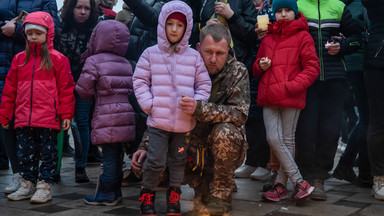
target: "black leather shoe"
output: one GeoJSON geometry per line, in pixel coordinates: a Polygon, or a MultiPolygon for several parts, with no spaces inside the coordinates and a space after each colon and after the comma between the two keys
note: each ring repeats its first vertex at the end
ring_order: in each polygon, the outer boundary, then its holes
{"type": "Polygon", "coordinates": [[[75,181],[78,183],[84,183],[89,182],[89,178],[88,178],[86,173],[85,168],[76,168],[75,175],[75,181]]]}

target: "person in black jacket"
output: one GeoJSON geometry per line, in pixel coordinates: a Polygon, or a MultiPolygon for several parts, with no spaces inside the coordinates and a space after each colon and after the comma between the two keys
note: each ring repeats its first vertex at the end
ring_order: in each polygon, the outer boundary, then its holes
{"type": "MultiPolygon", "coordinates": [[[[2,0],[0,3],[0,78],[0,98],[5,83],[5,79],[10,68],[13,57],[18,53],[25,49],[25,43],[26,39],[23,32],[22,21],[20,20],[16,20],[16,18],[23,10],[29,13],[36,11],[42,11],[50,13],[56,25],[58,21],[56,0],[2,0]]],[[[11,126],[6,130],[0,129],[0,146],[4,145],[3,140],[5,141],[5,149],[8,155],[14,175],[11,184],[5,188],[5,193],[11,193],[16,191],[20,186],[19,165],[17,155],[16,132],[13,128],[13,124],[11,121],[11,126]]]]}
{"type": "Polygon", "coordinates": [[[212,23],[212,19],[217,20],[218,16],[223,17],[231,33],[236,59],[245,64],[250,73],[254,59],[252,59],[252,51],[256,46],[257,37],[248,37],[250,33],[254,33],[256,21],[257,13],[253,3],[253,1],[245,0],[232,0],[227,3],[221,2],[214,0],[202,0],[198,1],[190,1],[195,14],[194,21],[195,22],[190,41],[193,48],[198,41],[198,37],[200,30],[206,25],[208,21],[212,23]]]}
{"type": "Polygon", "coordinates": [[[373,183],[372,194],[375,199],[384,200],[384,118],[384,67],[384,16],[382,15],[384,10],[384,2],[376,0],[362,0],[363,4],[366,8],[370,20],[370,24],[367,48],[365,54],[365,60],[364,69],[366,86],[367,90],[369,109],[368,145],[368,150],[371,166],[371,173],[374,177],[373,183]]]}
{"type": "MultiPolygon", "coordinates": [[[[356,52],[345,56],[346,65],[348,73],[348,78],[351,88],[353,94],[352,98],[356,101],[356,105],[358,109],[358,116],[359,114],[358,122],[349,135],[347,142],[347,146],[341,157],[337,166],[332,175],[334,178],[343,179],[359,186],[368,187],[372,187],[372,182],[373,178],[371,175],[370,165],[368,156],[367,145],[367,134],[369,113],[368,110],[368,100],[366,92],[366,87],[364,81],[364,71],[363,67],[364,63],[364,51],[366,47],[365,40],[363,42],[362,48],[356,52]],[[353,167],[357,154],[359,155],[358,160],[359,174],[357,179],[353,167]]],[[[354,18],[366,29],[368,25],[368,17],[366,11],[362,4],[361,0],[343,0],[348,6],[354,18]]],[[[366,37],[364,30],[363,33],[366,37]]]]}
{"type": "Polygon", "coordinates": [[[340,132],[341,117],[343,109],[347,75],[343,58],[344,55],[349,54],[357,50],[361,44],[361,27],[352,17],[351,13],[344,3],[338,0],[324,0],[320,1],[306,0],[298,0],[298,7],[307,19],[309,27],[309,31],[315,41],[316,49],[319,58],[320,68],[320,76],[318,80],[308,88],[306,99],[306,107],[301,113],[298,122],[296,133],[297,156],[296,160],[304,179],[312,180],[312,185],[316,187],[311,196],[312,199],[319,200],[327,200],[324,188],[324,181],[330,177],[329,172],[332,170],[340,132]]]}
{"type": "MultiPolygon", "coordinates": [[[[56,36],[54,42],[55,49],[64,54],[69,59],[71,67],[71,72],[76,83],[82,71],[83,63],[80,63],[80,56],[87,49],[87,45],[93,29],[97,23],[99,16],[98,8],[94,0],[65,0],[61,12],[61,22],[58,27],[56,36]]],[[[76,165],[75,178],[76,182],[80,183],[89,181],[85,171],[90,143],[90,134],[89,117],[92,104],[92,101],[85,101],[75,92],[76,103],[75,106],[75,115],[74,120],[77,124],[80,139],[76,139],[75,144],[75,167],[76,165]]],[[[72,133],[74,130],[74,123],[72,127],[72,133]]],[[[75,139],[76,131],[73,135],[75,139]]]]}

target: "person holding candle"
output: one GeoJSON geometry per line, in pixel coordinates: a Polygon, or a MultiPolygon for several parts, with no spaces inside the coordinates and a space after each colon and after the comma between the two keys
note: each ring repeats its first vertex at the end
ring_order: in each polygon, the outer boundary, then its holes
{"type": "Polygon", "coordinates": [[[295,188],[292,196],[295,201],[300,201],[308,197],[314,189],[308,182],[303,179],[295,162],[295,131],[300,110],[304,109],[306,101],[306,92],[308,87],[315,81],[319,74],[320,70],[314,42],[308,31],[308,25],[306,19],[302,13],[298,11],[296,0],[274,0],[272,6],[276,21],[272,24],[268,25],[268,33],[262,41],[253,68],[253,75],[261,79],[258,89],[257,102],[258,106],[263,106],[263,114],[267,137],[267,141],[276,156],[280,162],[280,168],[274,186],[268,191],[262,194],[263,200],[276,201],[287,198],[288,194],[286,186],[288,178],[291,180],[295,188]]]}

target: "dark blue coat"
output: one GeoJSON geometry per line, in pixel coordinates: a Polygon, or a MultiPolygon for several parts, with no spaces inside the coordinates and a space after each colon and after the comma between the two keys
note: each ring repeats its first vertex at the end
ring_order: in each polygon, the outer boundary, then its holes
{"type": "MultiPolygon", "coordinates": [[[[57,14],[57,5],[55,0],[0,0],[0,26],[4,25],[6,20],[10,20],[18,16],[22,10],[27,11],[25,12],[44,11],[50,13],[56,25],[58,19],[57,14]]],[[[2,34],[2,31],[0,31],[0,97],[3,90],[4,85],[6,76],[10,68],[13,57],[18,53],[25,50],[25,38],[23,33],[22,22],[15,22],[16,27],[14,35],[12,37],[8,37],[2,34]]]]}

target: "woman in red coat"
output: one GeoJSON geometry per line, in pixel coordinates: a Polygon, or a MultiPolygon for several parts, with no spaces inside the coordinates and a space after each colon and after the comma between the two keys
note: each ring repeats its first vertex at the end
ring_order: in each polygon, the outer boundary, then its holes
{"type": "Polygon", "coordinates": [[[315,81],[319,74],[319,64],[314,42],[308,31],[308,25],[306,20],[302,13],[298,11],[296,0],[275,0],[272,5],[276,20],[274,24],[269,24],[268,29],[269,33],[263,40],[259,49],[256,61],[253,66],[253,75],[260,78],[260,82],[258,90],[257,102],[259,106],[263,106],[263,112],[264,122],[266,129],[267,141],[280,162],[281,166],[273,188],[262,195],[264,200],[279,201],[287,197],[288,193],[286,187],[288,178],[291,180],[295,188],[293,198],[298,201],[310,195],[314,188],[305,181],[303,179],[294,160],[295,146],[295,132],[298,118],[301,110],[305,107],[306,91],[309,86],[315,81]]]}

